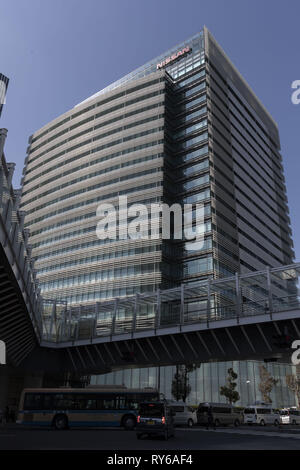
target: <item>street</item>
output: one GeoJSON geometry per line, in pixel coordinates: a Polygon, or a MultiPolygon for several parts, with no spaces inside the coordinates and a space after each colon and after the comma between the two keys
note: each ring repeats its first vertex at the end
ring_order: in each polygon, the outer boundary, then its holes
{"type": "Polygon", "coordinates": [[[201,427],[195,427],[191,429],[177,428],[175,437],[165,441],[159,438],[144,438],[138,441],[134,431],[125,431],[121,429],[75,429],[64,431],[57,431],[50,429],[27,429],[21,428],[16,425],[11,425],[0,428],[0,450],[110,450],[114,451],[121,450],[229,450],[276,450],[281,449],[300,450],[300,426],[286,426],[279,429],[269,426],[264,427],[254,426],[243,426],[239,428],[219,428],[215,430],[207,430],[201,427]]]}

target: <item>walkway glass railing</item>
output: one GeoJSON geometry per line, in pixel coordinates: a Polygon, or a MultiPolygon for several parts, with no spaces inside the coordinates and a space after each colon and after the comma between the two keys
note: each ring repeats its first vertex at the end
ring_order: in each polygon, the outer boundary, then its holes
{"type": "Polygon", "coordinates": [[[180,325],[206,322],[208,326],[212,322],[228,319],[237,319],[257,315],[265,315],[272,319],[272,314],[276,312],[300,309],[299,281],[300,269],[300,263],[289,266],[269,269],[262,271],[215,280],[202,281],[195,285],[191,286],[184,284],[177,288],[115,299],[105,302],[79,306],[69,306],[64,301],[43,300],[43,340],[49,342],[70,342],[135,332],[180,325]]]}

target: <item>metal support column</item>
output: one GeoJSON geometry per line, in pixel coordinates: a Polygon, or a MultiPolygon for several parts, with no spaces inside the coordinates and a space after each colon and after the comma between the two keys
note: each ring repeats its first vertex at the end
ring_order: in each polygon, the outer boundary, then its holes
{"type": "Polygon", "coordinates": [[[272,286],[271,277],[270,268],[268,265],[266,269],[267,276],[267,280],[268,296],[268,302],[269,312],[271,320],[272,320],[273,306],[272,286]]]}
{"type": "Polygon", "coordinates": [[[183,325],[184,323],[184,305],[185,295],[184,288],[185,286],[183,282],[181,285],[181,296],[180,313],[180,324],[183,325]]]}
{"type": "Polygon", "coordinates": [[[135,298],[134,307],[132,323],[132,331],[134,332],[136,331],[137,319],[137,314],[139,299],[139,295],[140,294],[136,293],[135,298]]]}
{"type": "Polygon", "coordinates": [[[239,324],[239,319],[241,311],[241,301],[240,282],[240,278],[238,272],[235,273],[235,278],[236,296],[236,313],[237,321],[239,324]]]}
{"type": "Polygon", "coordinates": [[[160,327],[161,319],[161,296],[160,289],[158,289],[157,292],[157,300],[156,317],[155,322],[156,328],[158,328],[160,327]]]}
{"type": "Polygon", "coordinates": [[[210,278],[208,278],[207,283],[207,327],[209,327],[209,322],[211,318],[211,282],[210,278]]]}

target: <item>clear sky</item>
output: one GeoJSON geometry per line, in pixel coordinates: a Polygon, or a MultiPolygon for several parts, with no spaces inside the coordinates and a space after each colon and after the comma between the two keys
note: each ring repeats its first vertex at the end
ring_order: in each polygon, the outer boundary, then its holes
{"type": "Polygon", "coordinates": [[[13,186],[19,186],[29,136],[38,129],[89,96],[151,59],[197,32],[206,25],[279,125],[296,256],[296,260],[300,261],[300,161],[299,157],[300,127],[300,105],[293,105],[291,101],[291,83],[295,80],[300,80],[300,0],[183,0],[0,0],[0,71],[10,78],[6,104],[4,108],[0,124],[9,130],[6,148],[6,160],[17,162],[13,186]]]}

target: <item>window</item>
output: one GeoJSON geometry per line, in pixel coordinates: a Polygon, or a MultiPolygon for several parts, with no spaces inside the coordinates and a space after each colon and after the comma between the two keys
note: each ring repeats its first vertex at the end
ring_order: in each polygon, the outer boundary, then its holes
{"type": "Polygon", "coordinates": [[[27,393],[25,397],[24,404],[24,410],[39,410],[43,409],[43,398],[44,398],[42,394],[31,393],[27,393]]]}

